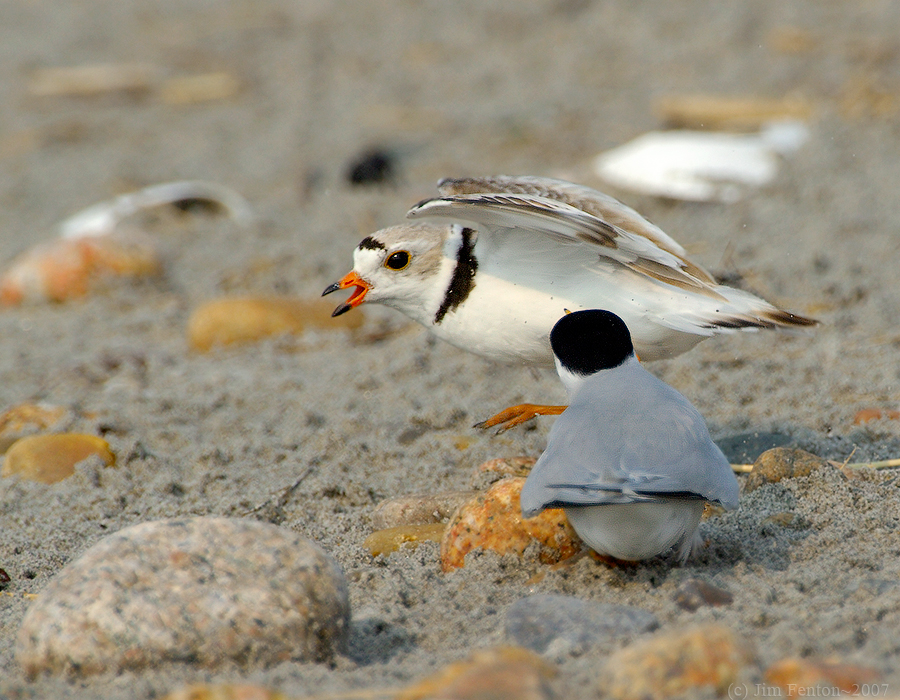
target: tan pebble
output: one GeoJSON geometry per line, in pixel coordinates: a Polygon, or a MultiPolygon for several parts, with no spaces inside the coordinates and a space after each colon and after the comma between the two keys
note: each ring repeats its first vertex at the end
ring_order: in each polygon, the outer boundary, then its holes
{"type": "Polygon", "coordinates": [[[778,447],[766,451],[759,456],[745,482],[743,487],[744,493],[749,493],[767,483],[777,483],[783,479],[808,476],[816,469],[829,465],[828,461],[808,452],[798,449],[778,447]]]}
{"type": "Polygon", "coordinates": [[[892,410],[884,410],[877,408],[860,409],[855,415],[853,421],[853,425],[861,425],[872,421],[884,419],[892,420],[896,420],[900,419],[900,411],[892,410]]]}
{"type": "Polygon", "coordinates": [[[766,670],[764,677],[767,684],[782,688],[788,697],[796,697],[800,694],[812,696],[811,690],[818,686],[834,686],[844,693],[858,694],[862,685],[877,683],[879,679],[879,673],[873,668],[845,663],[835,660],[818,660],[795,658],[787,658],[775,663],[766,670]]]}
{"type": "Polygon", "coordinates": [[[497,458],[489,460],[483,463],[477,468],[479,472],[491,472],[513,476],[517,476],[524,477],[528,475],[537,460],[533,457],[519,456],[520,457],[502,458],[497,458]]]}
{"type": "Polygon", "coordinates": [[[552,696],[547,682],[556,675],[556,669],[533,652],[519,647],[498,647],[475,652],[463,661],[448,665],[433,675],[393,695],[396,700],[480,700],[484,698],[495,700],[549,700],[552,696]]]}
{"type": "Polygon", "coordinates": [[[610,656],[601,674],[600,685],[606,694],[618,700],[656,700],[689,694],[694,695],[711,691],[724,696],[743,668],[753,663],[753,653],[728,628],[713,624],[674,631],[667,631],[628,646],[610,656]]]}
{"type": "Polygon", "coordinates": [[[71,414],[66,407],[40,403],[23,403],[12,407],[0,414],[0,454],[5,453],[10,446],[17,440],[27,435],[59,427],[71,414]]]}
{"type": "Polygon", "coordinates": [[[117,277],[141,277],[159,274],[161,263],[155,246],[149,238],[136,232],[72,238],[61,238],[38,245],[26,251],[14,259],[0,281],[0,304],[11,305],[27,302],[61,302],[86,295],[94,284],[106,278],[117,277]]]}
{"type": "Polygon", "coordinates": [[[233,75],[226,72],[214,72],[185,76],[175,77],[167,80],[160,86],[159,95],[162,102],[172,105],[185,105],[226,99],[235,96],[241,90],[241,82],[233,75]]]}
{"type": "Polygon", "coordinates": [[[201,684],[187,686],[164,696],[161,700],[289,700],[288,696],[280,692],[265,687],[242,684],[201,684]]]}
{"type": "Polygon", "coordinates": [[[136,92],[148,90],[155,81],[158,71],[156,67],[148,64],[95,64],[89,65],[42,68],[35,70],[28,81],[27,90],[32,95],[41,97],[56,96],[76,96],[85,97],[114,92],[136,92]]]}
{"type": "Polygon", "coordinates": [[[446,525],[442,523],[431,523],[427,524],[403,525],[376,531],[365,539],[363,545],[369,550],[373,557],[389,554],[397,551],[402,547],[408,547],[413,548],[423,541],[431,541],[440,542],[446,529],[446,525]]]}
{"type": "Polygon", "coordinates": [[[472,491],[453,491],[435,494],[424,494],[400,496],[379,503],[373,511],[371,518],[372,527],[377,531],[402,525],[420,525],[445,521],[463,504],[468,501],[476,494],[472,491]]]}
{"type": "Polygon", "coordinates": [[[318,299],[311,300],[288,297],[237,297],[212,300],[195,309],[188,322],[188,341],[192,349],[202,352],[209,351],[213,346],[255,342],[264,338],[287,333],[296,334],[311,328],[357,328],[363,323],[363,316],[356,314],[347,314],[338,318],[332,318],[333,305],[318,299]]]}
{"type": "Polygon", "coordinates": [[[808,121],[814,113],[814,107],[809,101],[799,98],[772,99],[753,97],[734,97],[711,95],[688,95],[684,96],[667,96],[657,100],[654,108],[657,115],[667,126],[682,128],[712,130],[737,130],[741,131],[757,129],[774,120],[791,120],[808,121]]]}
{"type": "Polygon", "coordinates": [[[792,26],[781,26],[773,29],[767,38],[767,44],[771,49],[780,53],[789,54],[801,54],[810,52],[816,47],[817,41],[815,37],[807,30],[803,28],[792,26]]]}
{"type": "Polygon", "coordinates": [[[9,476],[16,475],[22,478],[46,484],[54,484],[73,475],[76,463],[96,455],[108,466],[115,466],[115,456],[107,442],[101,438],[92,435],[71,433],[29,436],[16,441],[7,451],[1,476],[9,476]]]}
{"type": "Polygon", "coordinates": [[[533,518],[523,519],[520,507],[520,494],[526,478],[518,477],[507,477],[495,483],[485,492],[477,495],[457,511],[451,519],[441,543],[441,568],[446,572],[463,566],[466,554],[475,549],[486,549],[502,554],[511,553],[522,554],[533,541],[542,546],[540,558],[543,563],[556,563],[572,556],[582,549],[581,541],[568,522],[562,509],[546,509],[533,518]]]}

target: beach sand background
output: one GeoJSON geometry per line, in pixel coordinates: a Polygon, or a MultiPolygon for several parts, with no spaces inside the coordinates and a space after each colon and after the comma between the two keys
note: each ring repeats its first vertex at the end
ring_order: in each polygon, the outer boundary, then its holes
{"type": "MultiPolygon", "coordinates": [[[[53,487],[4,477],[0,482],[0,564],[13,579],[0,596],[0,698],[151,698],[195,681],[250,681],[294,695],[405,685],[478,648],[504,642],[503,619],[510,604],[531,593],[559,593],[650,610],[667,630],[717,620],[753,644],[762,668],[788,655],[873,666],[900,696],[900,488],[890,472],[849,480],[833,470],[772,485],[743,497],[739,511],[703,523],[711,548],[699,561],[677,568],[664,558],[619,571],[584,558],[566,569],[549,570],[533,557],[472,556],[463,570],[441,574],[436,543],[375,560],[363,546],[374,505],[391,496],[467,488],[487,458],[540,454],[553,418],[495,437],[470,425],[518,401],[561,402],[564,394],[555,375],[490,363],[442,343],[392,310],[362,308],[366,324],[357,331],[327,329],[199,354],[187,347],[186,320],[199,303],[228,294],[288,294],[313,298],[350,268],[353,247],[367,233],[396,222],[443,177],[504,173],[565,177],[610,191],[657,223],[716,274],[738,279],[773,302],[823,321],[811,334],[747,333],[708,340],[684,356],[650,366],[697,405],[720,444],[732,445],[748,434],[779,433],[785,442],[837,461],[900,458],[900,422],[853,423],[859,409],[898,407],[900,164],[900,5],[889,0],[641,3],[567,0],[485,3],[240,0],[138,3],[35,1],[3,4],[0,43],[0,262],[55,234],[56,223],[85,206],[140,186],[188,177],[219,182],[244,194],[258,215],[251,227],[202,213],[163,213],[138,219],[165,252],[165,273],[159,279],[114,285],[81,301],[0,310],[0,410],[29,400],[64,405],[74,413],[72,428],[104,435],[120,459],[116,469],[88,467],[53,487]],[[331,665],[286,663],[270,669],[206,671],[178,663],[141,673],[27,681],[14,659],[14,638],[29,602],[61,568],[109,533],[139,522],[191,514],[262,518],[308,536],[337,558],[349,580],[353,620],[350,650],[331,665]],[[809,142],[783,163],[776,181],[732,205],[674,202],[613,190],[591,175],[590,157],[662,125],[655,107],[663,96],[692,94],[804,99],[814,107],[809,142]],[[37,97],[27,91],[36,69],[95,63],[147,63],[157,76],[146,90],[86,97],[37,97]],[[228,99],[174,104],[156,86],[168,77],[224,71],[241,85],[228,99]],[[389,150],[397,160],[392,183],[351,187],[345,175],[352,161],[372,146],[389,150]],[[671,599],[680,582],[700,577],[734,593],[730,606],[686,612],[671,599]],[[282,507],[243,515],[290,485],[307,473],[282,507]],[[762,523],[782,511],[797,515],[793,528],[762,523]]],[[[591,697],[599,668],[619,642],[558,659],[560,697],[591,697]]]]}

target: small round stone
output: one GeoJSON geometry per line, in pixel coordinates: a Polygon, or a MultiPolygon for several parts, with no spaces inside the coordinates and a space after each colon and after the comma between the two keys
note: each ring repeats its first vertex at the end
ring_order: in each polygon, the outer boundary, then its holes
{"type": "Polygon", "coordinates": [[[84,675],[149,667],[166,662],[187,662],[212,669],[231,662],[245,668],[265,666],[289,660],[324,661],[345,645],[350,613],[347,582],[337,563],[316,544],[289,530],[258,521],[210,517],[145,522],[106,537],[56,575],[29,609],[18,632],[16,658],[30,678],[42,672],[84,675]]]}
{"type": "Polygon", "coordinates": [[[536,594],[520,599],[510,607],[506,615],[505,634],[511,642],[540,653],[552,649],[574,655],[581,654],[600,644],[624,637],[641,634],[658,628],[659,622],[653,614],[640,608],[611,604],[594,603],[571,596],[552,594],[536,594]]]}
{"type": "Polygon", "coordinates": [[[778,447],[766,451],[758,457],[744,484],[743,491],[748,493],[768,483],[777,483],[783,479],[790,478],[808,476],[814,471],[829,464],[827,460],[800,449],[778,447]]]}

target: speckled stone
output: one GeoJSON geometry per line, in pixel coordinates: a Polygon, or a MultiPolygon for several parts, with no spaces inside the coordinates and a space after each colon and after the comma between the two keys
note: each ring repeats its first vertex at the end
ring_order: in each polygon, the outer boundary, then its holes
{"type": "Polygon", "coordinates": [[[610,656],[601,674],[599,686],[607,696],[621,700],[662,700],[676,696],[712,693],[725,697],[730,685],[734,684],[742,670],[754,662],[751,650],[727,628],[715,623],[686,629],[667,630],[628,646],[610,656]]]}
{"type": "Polygon", "coordinates": [[[830,465],[828,461],[803,450],[790,448],[779,447],[768,450],[759,456],[745,482],[743,488],[744,493],[748,493],[768,483],[777,483],[783,479],[807,476],[817,469],[830,465]]]}
{"type": "Polygon", "coordinates": [[[658,628],[659,622],[652,613],[635,607],[591,602],[571,596],[552,594],[536,594],[520,599],[510,607],[506,614],[505,631],[508,641],[540,653],[548,653],[555,658],[581,654],[599,644],[621,638],[648,632],[658,628]]]}
{"type": "Polygon", "coordinates": [[[142,523],[106,537],[55,576],[27,612],[17,637],[16,658],[29,677],[45,672],[81,675],[148,667],[167,662],[187,662],[211,669],[233,663],[245,668],[264,666],[289,660],[326,661],[345,645],[350,613],[347,583],[337,563],[314,543],[289,530],[258,521],[211,517],[199,517],[142,523]]]}

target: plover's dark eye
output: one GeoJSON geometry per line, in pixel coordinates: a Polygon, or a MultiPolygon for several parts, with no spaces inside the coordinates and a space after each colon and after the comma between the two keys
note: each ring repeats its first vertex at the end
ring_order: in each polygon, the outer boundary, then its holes
{"type": "Polygon", "coordinates": [[[387,258],[384,264],[387,268],[396,271],[402,270],[408,266],[411,260],[410,254],[406,251],[401,250],[393,253],[387,258]]]}

